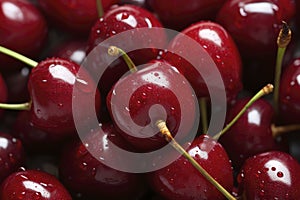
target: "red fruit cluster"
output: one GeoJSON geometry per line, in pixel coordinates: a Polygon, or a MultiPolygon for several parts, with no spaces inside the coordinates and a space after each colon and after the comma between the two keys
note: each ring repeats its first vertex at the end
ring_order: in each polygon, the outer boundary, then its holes
{"type": "MultiPolygon", "coordinates": [[[[300,122],[300,82],[299,31],[300,1],[288,0],[141,0],[74,0],[70,1],[32,0],[0,0],[0,109],[1,120],[0,131],[0,200],[24,199],[58,200],[79,199],[162,199],[179,200],[239,198],[244,199],[300,199],[299,149],[300,141],[296,135],[300,122]],[[199,68],[211,75],[217,69],[224,85],[227,110],[224,126],[232,121],[243,108],[257,89],[274,80],[274,76],[277,48],[276,43],[278,35],[283,26],[283,21],[290,25],[293,34],[284,59],[278,97],[278,103],[266,98],[254,102],[228,131],[217,141],[205,133],[205,120],[199,118],[198,101],[204,100],[207,106],[211,106],[211,91],[217,91],[221,87],[199,72],[199,68]],[[139,173],[123,171],[105,164],[105,159],[131,166],[131,160],[121,156],[115,147],[138,154],[154,152],[173,142],[172,137],[185,147],[187,153],[179,156],[161,169],[139,173]],[[205,66],[204,58],[187,43],[186,37],[192,40],[210,59],[215,66],[205,66]],[[130,35],[119,43],[103,46],[103,42],[127,31],[130,35]],[[165,121],[172,136],[163,135],[164,130],[157,128],[157,121],[165,121]],[[202,167],[221,187],[208,180],[190,159],[202,167]],[[132,48],[137,44],[150,47],[124,53],[122,49],[132,48]],[[138,31],[143,28],[160,30],[151,35],[138,31]],[[196,66],[186,59],[186,54],[202,63],[196,66]],[[177,30],[178,34],[171,37],[165,27],[177,30]],[[102,78],[95,75],[102,71],[102,78]],[[94,60],[88,60],[92,53],[94,60]],[[107,66],[108,59],[113,61],[107,66]],[[38,63],[30,59],[41,60],[38,63]],[[92,120],[97,117],[97,124],[92,120]],[[3,108],[15,109],[10,111],[3,108]]],[[[161,154],[157,160],[167,160],[176,154],[175,150],[169,154],[161,154]]],[[[215,111],[208,109],[207,116],[213,116],[215,111]]]]}

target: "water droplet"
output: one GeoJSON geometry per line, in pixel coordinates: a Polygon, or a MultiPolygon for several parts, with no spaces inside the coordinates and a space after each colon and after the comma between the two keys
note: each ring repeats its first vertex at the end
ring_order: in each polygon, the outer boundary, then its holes
{"type": "Polygon", "coordinates": [[[11,142],[12,140],[12,143],[17,143],[17,139],[16,138],[12,138],[11,142]]]}
{"type": "Polygon", "coordinates": [[[283,172],[279,171],[277,174],[278,177],[281,178],[284,176],[283,172]]]}
{"type": "Polygon", "coordinates": [[[82,170],[86,170],[87,168],[87,163],[86,162],[82,162],[80,167],[82,170]]]}
{"type": "Polygon", "coordinates": [[[274,171],[277,169],[274,167],[272,167],[271,170],[274,171]]]}

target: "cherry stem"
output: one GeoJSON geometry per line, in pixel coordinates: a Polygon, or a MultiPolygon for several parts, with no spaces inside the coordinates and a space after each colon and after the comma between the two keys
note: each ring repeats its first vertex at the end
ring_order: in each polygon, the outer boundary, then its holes
{"type": "Polygon", "coordinates": [[[203,176],[221,192],[226,198],[231,200],[235,200],[236,198],[232,196],[229,192],[214,179],[197,161],[192,157],[186,151],[173,137],[170,132],[167,126],[165,121],[161,120],[156,121],[156,125],[159,129],[162,134],[165,138],[172,146],[175,149],[187,159],[203,176]]]}
{"type": "Polygon", "coordinates": [[[300,124],[293,124],[282,126],[275,126],[275,124],[272,124],[271,127],[273,137],[277,137],[285,133],[292,132],[292,131],[296,131],[300,130],[300,124]]]}
{"type": "Polygon", "coordinates": [[[110,46],[108,49],[108,54],[112,56],[116,56],[121,55],[125,61],[129,68],[132,73],[136,72],[137,70],[136,66],[135,65],[131,59],[126,52],[119,48],[115,46],[110,46]]]}
{"type": "Polygon", "coordinates": [[[208,126],[207,113],[207,107],[206,98],[203,97],[199,99],[200,113],[202,125],[204,135],[205,134],[206,134],[208,130],[208,126]]]}
{"type": "Polygon", "coordinates": [[[0,107],[1,109],[16,110],[30,110],[31,106],[31,103],[29,102],[25,102],[27,103],[13,104],[0,103],[0,107]]]}
{"type": "Polygon", "coordinates": [[[0,46],[0,52],[7,55],[12,57],[27,64],[32,67],[36,67],[38,64],[39,63],[35,61],[20,54],[16,52],[6,48],[2,46],[0,46]]]}
{"type": "Polygon", "coordinates": [[[247,102],[247,103],[242,109],[234,118],[229,124],[227,124],[225,128],[213,137],[213,139],[217,140],[226,132],[232,127],[235,123],[246,111],[253,103],[265,95],[266,95],[272,92],[274,87],[272,84],[268,84],[263,88],[247,102]]]}
{"type": "Polygon", "coordinates": [[[96,0],[97,6],[98,17],[101,18],[102,18],[104,13],[103,8],[102,1],[100,0],[96,0]]]}
{"type": "Polygon", "coordinates": [[[277,40],[278,49],[277,51],[276,66],[275,70],[274,89],[274,96],[273,94],[274,101],[274,105],[277,116],[278,115],[279,109],[279,92],[280,82],[282,67],[282,63],[285,52],[287,47],[291,40],[291,36],[292,34],[291,30],[287,24],[287,23],[283,21],[283,26],[280,31],[277,40]]]}

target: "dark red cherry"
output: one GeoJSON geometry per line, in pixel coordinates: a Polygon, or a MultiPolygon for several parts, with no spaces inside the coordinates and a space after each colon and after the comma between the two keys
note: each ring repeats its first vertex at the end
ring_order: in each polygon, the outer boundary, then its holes
{"type": "Polygon", "coordinates": [[[141,175],[137,174],[122,172],[107,166],[100,161],[109,156],[116,160],[123,159],[110,146],[111,142],[119,147],[123,149],[131,149],[111,124],[105,124],[100,127],[103,131],[99,131],[99,127],[93,130],[83,138],[82,142],[78,141],[71,143],[64,151],[61,158],[60,169],[60,176],[63,182],[73,194],[80,193],[83,198],[88,199],[135,199],[144,193],[146,188],[141,175]],[[93,155],[89,152],[89,151],[93,151],[93,155]]]}
{"type": "Polygon", "coordinates": [[[4,133],[0,132],[0,183],[8,176],[13,172],[17,170],[18,168],[23,166],[25,163],[25,153],[23,147],[23,146],[20,140],[9,135],[4,133]]]}
{"type": "Polygon", "coordinates": [[[172,1],[172,5],[168,0],[147,0],[147,2],[157,15],[164,25],[170,28],[174,28],[178,30],[185,28],[191,24],[197,22],[201,20],[213,20],[215,17],[218,11],[221,7],[224,4],[225,0],[200,0],[202,1],[196,0],[176,0],[172,1]]]}
{"type": "MultiPolygon", "coordinates": [[[[274,109],[270,103],[263,99],[259,99],[251,105],[241,117],[237,121],[220,139],[220,143],[223,145],[232,161],[233,165],[236,169],[240,169],[246,159],[256,154],[272,150],[277,150],[281,148],[279,144],[275,139],[272,133],[271,126],[274,116],[274,109]]],[[[244,98],[236,101],[236,103],[232,106],[228,112],[226,120],[228,124],[240,111],[246,104],[251,98],[244,98]]]]}
{"type": "Polygon", "coordinates": [[[1,200],[15,200],[17,199],[26,200],[71,200],[72,199],[69,193],[64,187],[54,176],[49,174],[45,172],[34,170],[27,170],[25,171],[16,172],[12,174],[2,183],[0,193],[1,200]]]}
{"type": "MultiPolygon", "coordinates": [[[[6,84],[1,74],[0,75],[0,103],[5,103],[7,100],[8,96],[7,91],[8,93],[6,84]]],[[[3,113],[3,111],[4,110],[0,109],[0,117],[3,113]]]]}
{"type": "MultiPolygon", "coordinates": [[[[103,18],[98,19],[92,28],[90,33],[89,40],[88,52],[92,51],[98,44],[109,38],[125,31],[135,30],[138,28],[162,28],[161,24],[154,15],[145,9],[134,5],[124,5],[120,6],[114,6],[104,14],[103,18]]],[[[164,30],[155,31],[155,34],[150,34],[143,31],[126,32],[129,34],[125,38],[116,40],[112,45],[117,46],[122,49],[136,49],[137,46],[149,47],[144,49],[140,49],[127,53],[136,65],[144,64],[151,60],[156,58],[158,54],[158,49],[150,47],[163,47],[166,43],[166,36],[164,30]]],[[[118,59],[109,66],[106,65],[104,52],[106,52],[109,45],[102,48],[97,47],[98,60],[99,60],[91,70],[92,72],[96,73],[100,70],[106,69],[105,70],[99,82],[100,91],[104,94],[107,94],[120,77],[128,71],[128,68],[123,59],[118,59]],[[104,62],[100,61],[104,60],[104,62]]]]}
{"type": "MultiPolygon", "coordinates": [[[[28,57],[37,58],[40,53],[46,38],[48,30],[46,22],[43,16],[40,12],[30,1],[24,0],[0,0],[0,45],[10,49],[18,52],[28,57]]],[[[5,55],[1,54],[0,57],[0,71],[10,71],[22,65],[15,60],[5,55]]]]}
{"type": "MultiPolygon", "coordinates": [[[[166,167],[149,174],[149,180],[154,190],[166,199],[186,200],[205,199],[225,199],[225,197],[192,166],[187,159],[182,156],[166,167]]],[[[206,135],[201,135],[192,142],[187,149],[187,152],[216,180],[228,191],[231,192],[233,188],[233,173],[230,161],[224,148],[217,142],[206,135]]]]}
{"type": "Polygon", "coordinates": [[[243,57],[262,57],[273,55],[275,55],[277,47],[276,44],[276,40],[283,21],[290,22],[295,14],[295,5],[294,1],[290,0],[228,0],[222,7],[219,12],[216,19],[217,22],[224,26],[235,40],[240,51],[243,57]]]}
{"type": "Polygon", "coordinates": [[[284,123],[300,123],[300,69],[300,58],[295,58],[291,63],[285,70],[282,76],[280,84],[280,92],[279,97],[280,114],[281,122],[284,123]]]}
{"type": "MultiPolygon", "coordinates": [[[[90,29],[95,22],[98,18],[98,16],[96,0],[74,1],[68,1],[60,0],[56,1],[48,0],[38,0],[39,5],[54,25],[69,31],[70,33],[75,34],[81,34],[88,35],[90,29]]],[[[111,5],[118,3],[119,0],[102,0],[102,6],[105,12],[111,5]]]]}
{"type": "Polygon", "coordinates": [[[82,40],[70,40],[62,43],[56,47],[55,48],[52,53],[52,56],[57,57],[68,59],[72,61],[78,63],[76,64],[81,64],[84,59],[86,56],[86,54],[87,42],[82,40]]]}
{"type": "MultiPolygon", "coordinates": [[[[216,65],[222,77],[225,86],[227,98],[229,100],[234,98],[242,88],[241,77],[242,69],[240,56],[236,46],[231,37],[223,27],[213,22],[204,21],[191,25],[191,26],[181,32],[195,40],[211,57],[216,65]]],[[[168,50],[169,50],[162,58],[174,66],[188,79],[199,97],[209,97],[209,95],[206,84],[197,69],[202,67],[200,66],[193,66],[179,55],[169,52],[177,50],[188,52],[192,56],[198,59],[199,55],[195,54],[189,46],[185,44],[186,40],[183,36],[179,35],[173,39],[169,45],[168,50]]],[[[206,70],[210,70],[207,66],[206,70]]]]}
{"type": "Polygon", "coordinates": [[[75,129],[72,106],[72,102],[76,99],[82,107],[77,109],[81,110],[80,117],[76,123],[80,123],[83,126],[88,126],[91,113],[85,112],[86,109],[82,109],[86,106],[90,106],[95,105],[96,112],[98,112],[100,107],[100,95],[92,78],[84,69],[81,69],[81,73],[77,75],[80,68],[79,64],[60,58],[49,58],[39,63],[35,68],[32,69],[29,79],[28,88],[31,99],[31,111],[30,122],[37,128],[47,132],[63,136],[75,133],[75,129]]]}
{"type": "Polygon", "coordinates": [[[119,80],[109,93],[107,99],[107,106],[111,116],[118,129],[125,139],[138,149],[148,151],[159,148],[167,144],[164,138],[156,127],[155,123],[159,120],[165,120],[171,132],[176,135],[180,127],[181,139],[189,134],[193,129],[195,125],[196,115],[196,98],[187,80],[172,66],[165,62],[156,60],[151,62],[142,69],[128,75],[119,80]]]}
{"type": "Polygon", "coordinates": [[[248,159],[245,163],[238,177],[239,186],[242,189],[243,195],[247,200],[258,199],[300,199],[300,192],[298,188],[300,181],[300,177],[299,173],[300,167],[299,163],[291,156],[289,154],[277,151],[271,151],[254,156],[248,159]]]}

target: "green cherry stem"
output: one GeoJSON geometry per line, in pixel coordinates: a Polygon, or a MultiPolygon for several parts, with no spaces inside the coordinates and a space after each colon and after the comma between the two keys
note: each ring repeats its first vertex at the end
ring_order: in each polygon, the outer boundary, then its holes
{"type": "Polygon", "coordinates": [[[32,67],[36,67],[38,64],[39,63],[22,55],[16,52],[6,48],[2,46],[0,46],[0,52],[7,55],[12,57],[27,64],[32,67]]]}
{"type": "Polygon", "coordinates": [[[247,103],[242,109],[234,118],[230,123],[226,125],[227,126],[212,138],[216,140],[217,140],[226,132],[232,127],[235,123],[245,112],[253,103],[265,95],[266,95],[272,92],[274,87],[273,86],[272,84],[268,84],[263,88],[247,102],[247,103]]]}
{"type": "Polygon", "coordinates": [[[287,23],[283,21],[283,25],[279,33],[277,40],[277,47],[278,45],[276,64],[275,72],[274,87],[274,96],[273,94],[274,101],[274,105],[276,114],[278,115],[279,105],[279,92],[280,82],[282,67],[282,63],[285,52],[287,47],[291,40],[291,36],[292,34],[291,30],[287,24],[287,23]]]}
{"type": "Polygon", "coordinates": [[[31,102],[25,102],[27,103],[14,104],[10,104],[0,103],[0,107],[1,109],[16,110],[30,110],[31,106],[31,102]]]}
{"type": "Polygon", "coordinates": [[[232,200],[236,200],[236,198],[231,195],[228,191],[213,178],[196,160],[192,158],[181,145],[174,139],[169,130],[167,126],[165,121],[161,120],[156,121],[156,125],[159,129],[161,133],[165,138],[172,146],[175,149],[187,159],[203,176],[212,184],[228,199],[232,200]]]}
{"type": "Polygon", "coordinates": [[[202,125],[204,135],[205,134],[206,134],[208,130],[208,126],[207,113],[207,105],[206,98],[202,97],[203,98],[199,98],[200,113],[202,125]]]}
{"type": "Polygon", "coordinates": [[[98,17],[101,18],[102,18],[104,13],[103,8],[102,1],[100,0],[96,0],[97,6],[98,17]]]}
{"type": "Polygon", "coordinates": [[[121,55],[128,66],[131,72],[133,73],[137,71],[137,69],[135,65],[131,59],[127,54],[126,52],[125,52],[121,49],[115,46],[110,46],[108,49],[108,54],[112,56],[117,56],[121,55]]]}

